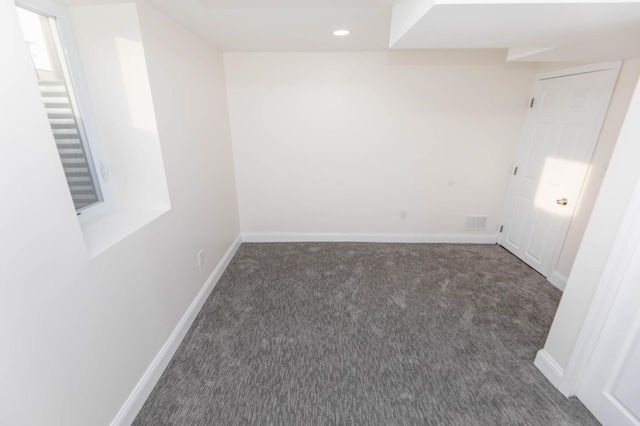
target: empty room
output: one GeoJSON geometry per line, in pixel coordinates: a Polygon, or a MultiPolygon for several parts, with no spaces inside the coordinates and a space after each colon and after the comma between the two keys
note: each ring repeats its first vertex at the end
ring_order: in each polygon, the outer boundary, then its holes
{"type": "Polygon", "coordinates": [[[486,0],[7,0],[0,2],[1,90],[0,197],[0,426],[62,425],[640,425],[640,106],[640,0],[486,0]]]}

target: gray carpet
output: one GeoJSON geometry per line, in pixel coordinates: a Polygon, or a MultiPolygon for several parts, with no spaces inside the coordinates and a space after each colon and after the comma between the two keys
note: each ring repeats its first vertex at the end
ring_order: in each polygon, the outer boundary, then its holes
{"type": "Polygon", "coordinates": [[[577,399],[567,400],[552,387],[532,364],[537,350],[542,347],[561,294],[538,274],[497,245],[318,243],[281,243],[273,244],[243,244],[202,309],[175,356],[136,419],[135,425],[586,425],[599,424],[577,399]]]}

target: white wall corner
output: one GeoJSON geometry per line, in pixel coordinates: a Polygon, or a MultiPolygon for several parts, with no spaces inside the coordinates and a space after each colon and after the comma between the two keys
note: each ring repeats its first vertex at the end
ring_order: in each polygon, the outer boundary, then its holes
{"type": "Polygon", "coordinates": [[[242,242],[255,243],[282,242],[359,242],[382,243],[451,243],[474,244],[495,244],[497,241],[497,234],[484,234],[480,235],[462,234],[383,234],[329,233],[242,233],[242,242]]]}
{"type": "Polygon", "coordinates": [[[389,47],[393,47],[434,5],[436,1],[434,0],[403,0],[392,7],[392,17],[391,21],[389,47]]]}
{"type": "Polygon", "coordinates": [[[564,372],[563,368],[546,352],[542,349],[537,352],[534,362],[534,364],[543,374],[551,383],[555,388],[562,392],[560,389],[560,386],[564,372]]]}
{"type": "Polygon", "coordinates": [[[208,297],[228,266],[242,242],[242,237],[238,235],[209,277],[167,340],[153,360],[111,423],[111,426],[127,426],[132,423],[160,378],[208,297]]]}
{"type": "Polygon", "coordinates": [[[567,283],[568,278],[564,276],[564,275],[557,271],[553,271],[547,278],[547,280],[557,288],[563,292],[565,288],[567,283]]]}
{"type": "Polygon", "coordinates": [[[540,53],[546,52],[555,49],[555,47],[528,47],[524,48],[520,47],[510,48],[509,47],[507,55],[507,62],[514,61],[523,60],[527,60],[531,56],[540,53]]]}

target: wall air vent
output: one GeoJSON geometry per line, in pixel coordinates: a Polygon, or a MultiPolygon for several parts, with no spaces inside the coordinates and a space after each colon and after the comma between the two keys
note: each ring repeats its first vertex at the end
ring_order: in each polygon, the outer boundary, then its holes
{"type": "Polygon", "coordinates": [[[484,230],[486,229],[487,217],[485,216],[465,216],[464,226],[464,230],[468,230],[475,231],[484,230]]]}

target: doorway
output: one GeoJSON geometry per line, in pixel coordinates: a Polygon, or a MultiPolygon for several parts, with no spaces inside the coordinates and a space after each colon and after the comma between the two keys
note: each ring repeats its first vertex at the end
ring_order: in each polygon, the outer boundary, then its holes
{"type": "Polygon", "coordinates": [[[554,270],[582,188],[592,155],[608,108],[620,67],[620,62],[585,66],[540,74],[536,76],[529,109],[527,114],[504,210],[498,242],[504,247],[547,278],[554,270]]]}
{"type": "Polygon", "coordinates": [[[605,314],[604,302],[595,305],[602,308],[603,325],[581,379],[576,395],[603,425],[631,426],[640,424],[640,345],[640,286],[637,285],[640,280],[640,201],[640,185],[637,185],[634,198],[629,209],[630,214],[623,221],[614,257],[609,262],[615,266],[616,273],[612,273],[607,284],[611,288],[608,295],[613,299],[605,314]]]}

